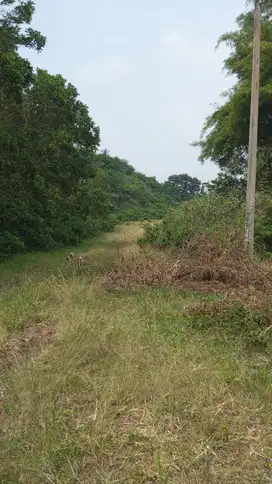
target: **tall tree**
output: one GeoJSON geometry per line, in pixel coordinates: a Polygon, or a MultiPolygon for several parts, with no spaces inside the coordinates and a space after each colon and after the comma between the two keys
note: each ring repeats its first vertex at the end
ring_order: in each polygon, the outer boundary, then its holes
{"type": "MultiPolygon", "coordinates": [[[[231,52],[223,64],[227,74],[236,76],[237,81],[233,88],[225,94],[225,103],[217,108],[207,119],[202,132],[201,140],[194,144],[201,148],[200,161],[212,160],[229,177],[240,177],[245,175],[247,164],[251,85],[253,22],[253,13],[249,12],[239,16],[237,20],[238,30],[224,34],[219,40],[218,45],[225,43],[231,48],[231,52]]],[[[257,183],[259,187],[271,186],[272,178],[271,152],[272,142],[272,98],[271,94],[272,72],[272,32],[271,11],[269,7],[269,2],[264,2],[262,14],[261,70],[260,79],[260,99],[258,144],[259,148],[258,157],[257,183]]]]}
{"type": "Polygon", "coordinates": [[[38,51],[41,51],[45,44],[46,40],[44,36],[38,31],[34,30],[29,26],[32,20],[33,15],[35,11],[35,3],[31,0],[0,0],[0,50],[1,54],[12,53],[22,46],[32,48],[38,51]]]}
{"type": "Polygon", "coordinates": [[[59,75],[51,75],[45,70],[34,71],[29,61],[19,56],[18,49],[23,46],[40,51],[45,44],[45,37],[30,27],[35,7],[33,1],[0,0],[0,146],[1,150],[0,169],[1,196],[0,201],[0,258],[4,258],[21,250],[48,249],[58,244],[76,243],[102,229],[108,229],[114,217],[119,220],[136,220],[162,217],[170,204],[189,198],[199,192],[200,182],[185,175],[170,177],[167,184],[159,183],[156,179],[137,172],[127,161],[111,156],[107,151],[97,154],[100,138],[99,129],[89,114],[87,106],[80,102],[76,88],[59,75]]]}
{"type": "Polygon", "coordinates": [[[1,190],[0,213],[0,252],[4,256],[22,249],[48,248],[57,243],[75,242],[95,231],[99,222],[106,218],[111,207],[107,195],[103,197],[100,189],[101,209],[97,203],[98,188],[90,181],[96,174],[93,156],[99,144],[99,130],[89,115],[87,107],[79,101],[76,89],[59,75],[51,76],[45,71],[39,70],[35,74],[29,62],[18,55],[18,47],[23,46],[33,48],[39,51],[45,43],[45,38],[38,32],[29,27],[34,11],[34,3],[31,1],[1,0],[0,33],[1,44],[0,59],[0,100],[1,104],[0,119],[0,141],[1,153],[0,176],[1,190]]]}
{"type": "Polygon", "coordinates": [[[25,246],[19,236],[18,227],[10,232],[9,228],[11,218],[15,221],[18,214],[18,208],[24,209],[24,199],[18,195],[22,193],[24,183],[23,171],[25,172],[27,181],[28,174],[23,161],[22,146],[24,138],[23,94],[33,80],[33,69],[29,62],[18,55],[18,48],[23,46],[32,48],[40,51],[45,44],[45,38],[38,32],[29,27],[34,11],[34,5],[33,1],[1,0],[0,5],[0,101],[1,105],[0,112],[0,148],[1,152],[0,169],[1,198],[0,207],[0,224],[1,228],[0,245],[0,253],[7,254],[20,250],[25,246]]]}
{"type": "Polygon", "coordinates": [[[190,199],[200,194],[201,190],[201,181],[195,177],[191,177],[187,174],[180,174],[176,175],[171,175],[165,183],[164,185],[166,190],[167,191],[171,201],[175,203],[179,203],[190,199]]]}

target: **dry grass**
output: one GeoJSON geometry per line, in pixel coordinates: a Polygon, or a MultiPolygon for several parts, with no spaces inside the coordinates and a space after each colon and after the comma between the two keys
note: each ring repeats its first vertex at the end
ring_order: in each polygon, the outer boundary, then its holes
{"type": "Polygon", "coordinates": [[[155,252],[154,249],[143,249],[132,257],[125,257],[122,264],[118,263],[103,277],[103,282],[107,288],[131,288],[136,286],[173,285],[184,288],[189,287],[201,291],[217,291],[235,295],[239,294],[248,297],[249,295],[269,298],[272,293],[272,260],[261,261],[250,259],[245,251],[241,242],[236,233],[232,233],[224,242],[204,235],[195,237],[179,254],[175,253],[170,255],[162,251],[155,252]]]}
{"type": "Polygon", "coordinates": [[[131,243],[135,243],[139,238],[143,236],[144,230],[138,223],[128,223],[130,224],[123,225],[118,227],[115,231],[116,232],[106,234],[105,237],[106,240],[109,241],[116,243],[122,241],[120,242],[124,242],[127,244],[131,243]]]}
{"type": "MultiPolygon", "coordinates": [[[[104,483],[211,484],[247,484],[272,482],[272,404],[271,341],[267,332],[266,347],[247,347],[242,334],[195,329],[189,317],[210,301],[216,305],[217,295],[182,292],[172,287],[145,287],[135,291],[109,292],[86,275],[93,268],[92,263],[78,275],[73,272],[59,276],[46,274],[38,286],[34,275],[25,288],[17,286],[3,296],[1,303],[5,336],[4,349],[13,353],[2,373],[1,420],[2,443],[0,481],[6,484],[100,484],[104,483]],[[22,347],[22,340],[31,338],[35,352],[27,345],[22,347]],[[20,320],[20,325],[15,324],[14,318],[20,320]],[[25,298],[19,296],[24,290],[25,298]],[[17,350],[20,358],[14,357],[17,350]]],[[[121,252],[134,243],[122,239],[129,226],[115,235],[109,235],[101,246],[88,251],[88,256],[97,258],[97,267],[109,267],[106,253],[115,254],[119,239],[121,252]]],[[[133,224],[132,240],[138,231],[133,224]]]]}

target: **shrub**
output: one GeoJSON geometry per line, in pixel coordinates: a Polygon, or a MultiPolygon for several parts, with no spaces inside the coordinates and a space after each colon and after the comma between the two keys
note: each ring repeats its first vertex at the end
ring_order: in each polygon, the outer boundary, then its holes
{"type": "MultiPolygon", "coordinates": [[[[145,235],[140,241],[141,244],[150,244],[160,247],[172,246],[173,247],[182,248],[193,239],[205,235],[219,243],[235,231],[236,243],[242,243],[244,235],[244,221],[245,207],[243,202],[239,197],[233,196],[225,197],[215,194],[207,194],[195,199],[183,203],[179,208],[171,209],[163,220],[161,224],[148,224],[145,228],[145,235]]],[[[272,199],[268,195],[260,194],[257,196],[256,211],[256,242],[259,247],[262,246],[271,251],[272,243],[272,199]]]]}
{"type": "Polygon", "coordinates": [[[240,200],[235,198],[226,198],[213,194],[200,197],[183,203],[179,208],[171,209],[163,220],[161,224],[147,226],[142,242],[150,243],[161,247],[170,245],[178,247],[182,247],[195,237],[204,233],[208,235],[225,233],[231,229],[236,229],[243,226],[243,211],[240,200]]]}
{"type": "Polygon", "coordinates": [[[132,206],[121,209],[119,213],[117,214],[117,218],[119,222],[130,221],[128,222],[137,221],[145,221],[157,219],[162,219],[166,215],[168,206],[165,203],[160,206],[150,204],[148,207],[132,206]]]}
{"type": "Polygon", "coordinates": [[[255,235],[257,245],[263,246],[265,250],[272,252],[272,198],[270,194],[266,193],[258,194],[256,202],[256,212],[257,214],[255,228],[255,235]]]}
{"type": "Polygon", "coordinates": [[[3,261],[9,257],[13,254],[17,254],[24,251],[25,248],[23,243],[18,236],[16,236],[7,231],[4,231],[0,236],[0,261],[3,261]]]}

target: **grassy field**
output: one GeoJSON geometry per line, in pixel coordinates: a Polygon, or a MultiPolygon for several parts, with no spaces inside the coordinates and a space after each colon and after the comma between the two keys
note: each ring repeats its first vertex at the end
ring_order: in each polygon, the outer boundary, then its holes
{"type": "Polygon", "coordinates": [[[195,308],[204,301],[216,299],[220,296],[182,292],[170,287],[145,288],[132,291],[107,291],[98,281],[124,253],[138,252],[135,241],[141,233],[140,227],[133,223],[83,246],[77,251],[86,254],[87,264],[81,267],[65,260],[69,249],[46,254],[35,253],[18,257],[1,266],[0,332],[1,398],[0,406],[1,458],[0,482],[4,484],[112,484],[116,483],[191,484],[259,484],[272,482],[272,403],[271,342],[268,337],[264,345],[245,344],[243,332],[222,331],[218,326],[200,330],[188,320],[188,309],[195,308]]]}

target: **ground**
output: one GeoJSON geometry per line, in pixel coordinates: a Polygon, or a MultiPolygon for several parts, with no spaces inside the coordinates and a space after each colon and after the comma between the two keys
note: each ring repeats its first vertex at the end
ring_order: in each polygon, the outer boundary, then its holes
{"type": "Polygon", "coordinates": [[[0,481],[4,484],[68,484],[118,483],[199,484],[272,483],[272,451],[271,346],[269,342],[264,346],[246,345],[238,331],[233,334],[214,328],[203,330],[190,325],[187,308],[195,307],[202,301],[220,297],[187,292],[170,287],[159,287],[116,291],[105,289],[100,280],[125,253],[137,253],[136,241],[142,230],[136,223],[118,228],[116,232],[87,243],[77,251],[84,255],[84,266],[79,267],[76,262],[67,262],[65,257],[71,250],[62,250],[46,254],[37,253],[20,256],[1,266],[0,333],[1,396],[1,460],[0,481]]]}

